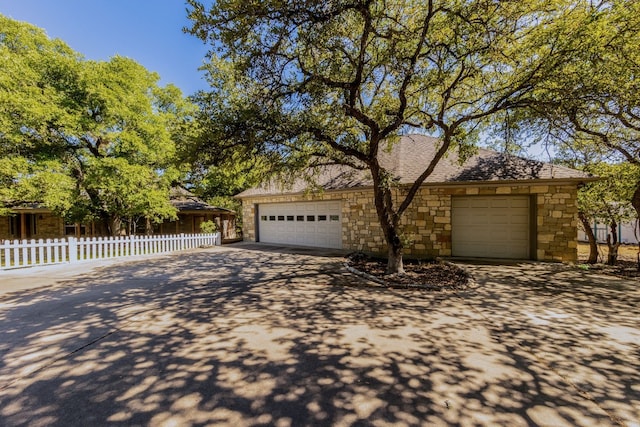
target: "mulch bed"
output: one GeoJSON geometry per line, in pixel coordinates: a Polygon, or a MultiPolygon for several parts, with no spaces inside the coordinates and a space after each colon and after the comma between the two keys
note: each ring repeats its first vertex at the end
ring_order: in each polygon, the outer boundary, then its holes
{"type": "Polygon", "coordinates": [[[359,271],[375,278],[382,282],[385,286],[397,288],[413,288],[433,291],[456,290],[463,289],[468,285],[470,277],[466,271],[454,265],[442,262],[404,260],[405,275],[386,275],[387,260],[369,257],[361,253],[354,253],[347,258],[347,265],[359,271]]]}
{"type": "Polygon", "coordinates": [[[615,266],[610,266],[603,264],[587,265],[589,264],[580,264],[584,268],[594,272],[598,272],[609,275],[626,278],[640,278],[640,271],[638,271],[637,263],[634,261],[622,260],[618,260],[615,266]]]}

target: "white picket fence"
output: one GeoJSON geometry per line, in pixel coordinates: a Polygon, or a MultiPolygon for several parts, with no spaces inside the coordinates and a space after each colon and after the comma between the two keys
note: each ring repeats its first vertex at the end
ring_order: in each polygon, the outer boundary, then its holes
{"type": "Polygon", "coordinates": [[[19,240],[6,240],[0,244],[0,270],[12,268],[48,265],[63,263],[73,263],[91,260],[142,255],[167,253],[205,246],[221,245],[221,233],[212,234],[187,234],[152,236],[131,236],[80,238],[71,237],[59,239],[19,240]]]}

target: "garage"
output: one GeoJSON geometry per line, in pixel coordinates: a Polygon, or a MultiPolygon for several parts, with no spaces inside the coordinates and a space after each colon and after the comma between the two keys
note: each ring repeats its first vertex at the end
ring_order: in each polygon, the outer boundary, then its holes
{"type": "Polygon", "coordinates": [[[341,215],[341,201],[323,201],[321,202],[277,203],[262,204],[258,205],[258,237],[260,242],[328,248],[342,248],[341,215]]]}
{"type": "Polygon", "coordinates": [[[530,259],[530,239],[530,198],[526,196],[465,196],[452,198],[452,255],[460,257],[471,257],[517,259],[530,259]]]}

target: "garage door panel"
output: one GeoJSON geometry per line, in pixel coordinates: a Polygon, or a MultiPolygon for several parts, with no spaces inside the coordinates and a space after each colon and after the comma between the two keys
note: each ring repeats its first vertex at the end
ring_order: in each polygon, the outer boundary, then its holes
{"type": "Polygon", "coordinates": [[[477,199],[475,200],[470,200],[468,204],[469,207],[474,208],[488,208],[489,206],[489,200],[483,199],[477,199]]]}
{"type": "Polygon", "coordinates": [[[483,233],[485,237],[485,241],[493,240],[504,241],[510,238],[510,233],[506,230],[496,230],[492,232],[487,232],[483,233]]]}
{"type": "Polygon", "coordinates": [[[529,202],[528,198],[526,199],[518,198],[514,198],[511,203],[511,207],[514,208],[519,208],[528,209],[529,207],[529,202]]]}
{"type": "Polygon", "coordinates": [[[510,204],[508,200],[500,199],[491,199],[489,203],[491,209],[492,208],[499,208],[506,209],[510,207],[510,204]]]}
{"type": "Polygon", "coordinates": [[[465,196],[452,198],[452,255],[457,256],[520,259],[529,258],[530,236],[529,197],[525,196],[465,196]]]}
{"type": "Polygon", "coordinates": [[[524,225],[528,226],[529,224],[529,216],[527,215],[517,215],[513,217],[512,216],[510,223],[516,225],[524,225]]]}
{"type": "Polygon", "coordinates": [[[501,213],[497,214],[490,218],[492,220],[486,219],[488,220],[484,223],[487,224],[492,223],[496,225],[509,225],[511,219],[507,214],[501,213]]]}
{"type": "Polygon", "coordinates": [[[341,211],[341,203],[334,201],[329,202],[303,202],[262,204],[258,206],[259,216],[259,241],[267,243],[278,243],[333,248],[342,248],[341,211]]]}
{"type": "Polygon", "coordinates": [[[528,244],[529,237],[529,233],[528,233],[524,231],[521,231],[517,232],[512,232],[511,234],[511,238],[513,241],[520,242],[527,242],[528,244]]]}

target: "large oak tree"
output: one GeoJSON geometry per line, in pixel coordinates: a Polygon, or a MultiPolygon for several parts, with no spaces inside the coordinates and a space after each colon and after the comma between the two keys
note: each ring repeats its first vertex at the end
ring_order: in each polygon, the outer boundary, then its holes
{"type": "Polygon", "coordinates": [[[572,30],[561,23],[583,16],[575,11],[583,7],[582,2],[545,1],[433,0],[345,0],[265,1],[219,0],[208,6],[197,0],[188,0],[192,25],[189,31],[211,44],[211,68],[214,92],[230,95],[219,107],[229,112],[226,140],[247,144],[261,152],[276,152],[287,162],[305,166],[314,161],[339,163],[370,171],[374,184],[374,200],[381,227],[388,245],[388,273],[402,273],[403,240],[400,220],[420,187],[439,161],[451,150],[459,150],[464,155],[473,151],[481,126],[500,112],[526,105],[531,92],[551,73],[561,65],[572,46],[566,41],[572,30]],[[440,143],[435,156],[414,183],[396,194],[392,176],[379,162],[378,153],[410,129],[439,137],[440,143]]]}
{"type": "Polygon", "coordinates": [[[175,164],[176,141],[180,141],[193,108],[174,86],[158,87],[159,76],[130,59],[116,56],[108,61],[88,61],[68,47],[63,41],[50,39],[43,31],[29,24],[0,16],[0,184],[0,213],[6,213],[16,206],[37,202],[74,221],[98,220],[111,233],[120,233],[124,221],[133,223],[138,217],[157,222],[176,215],[168,199],[171,182],[179,176],[175,164]]]}

